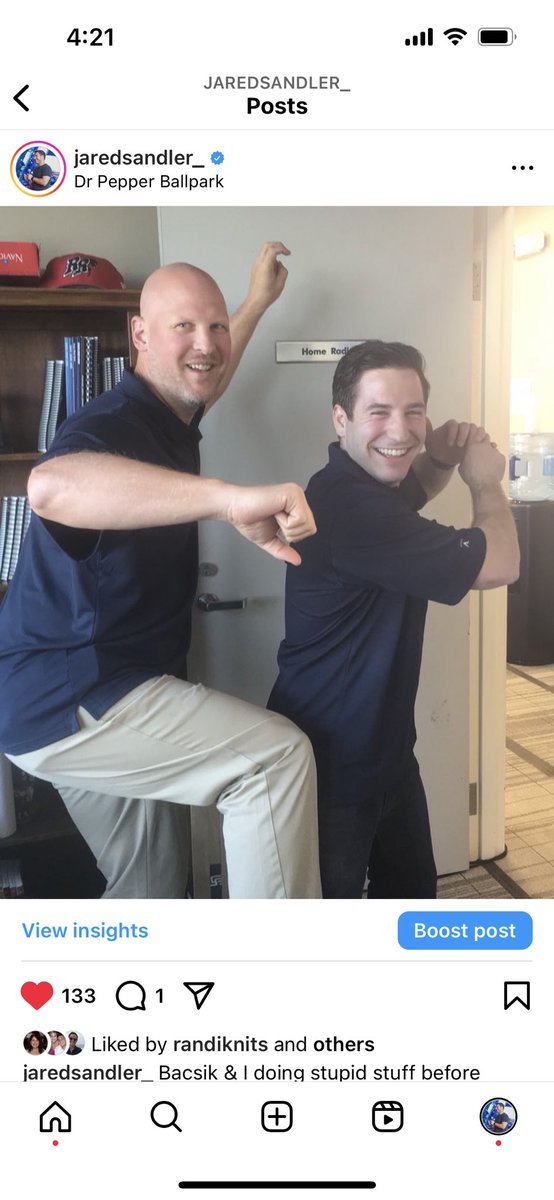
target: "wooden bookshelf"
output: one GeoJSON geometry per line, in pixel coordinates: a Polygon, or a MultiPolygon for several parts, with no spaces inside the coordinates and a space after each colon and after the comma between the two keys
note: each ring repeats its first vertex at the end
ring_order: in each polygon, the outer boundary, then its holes
{"type": "Polygon", "coordinates": [[[49,288],[5,286],[0,288],[0,308],[50,311],[54,310],[71,311],[79,310],[92,311],[137,310],[139,305],[140,291],[129,289],[104,289],[69,287],[53,289],[49,288]]]}
{"type": "Polygon", "coordinates": [[[133,355],[129,318],[138,311],[140,293],[134,290],[52,289],[0,287],[0,424],[4,443],[0,457],[0,496],[12,494],[24,489],[36,449],[42,399],[45,361],[50,358],[64,358],[64,335],[99,336],[102,355],[133,355]]]}
{"type": "Polygon", "coordinates": [[[36,451],[35,452],[19,453],[0,453],[0,463],[4,462],[8,464],[15,462],[32,462],[37,461],[40,456],[40,452],[36,451]]]}
{"type": "MultiPolygon", "coordinates": [[[[134,290],[56,289],[10,287],[0,287],[0,428],[2,439],[0,454],[0,497],[25,494],[29,472],[40,457],[37,447],[46,359],[64,359],[64,335],[99,336],[101,356],[128,355],[133,363],[135,358],[130,333],[130,319],[139,309],[140,292],[134,290]]],[[[19,830],[9,839],[0,839],[0,852],[12,856],[42,854],[41,846],[49,843],[48,855],[54,871],[63,846],[72,845],[71,854],[89,854],[54,789],[37,781],[41,794],[41,817],[19,830]],[[81,851],[74,850],[75,843],[81,845],[81,851]]],[[[6,590],[6,585],[0,585],[0,601],[6,590]]],[[[70,890],[68,895],[81,893],[70,890]]]]}

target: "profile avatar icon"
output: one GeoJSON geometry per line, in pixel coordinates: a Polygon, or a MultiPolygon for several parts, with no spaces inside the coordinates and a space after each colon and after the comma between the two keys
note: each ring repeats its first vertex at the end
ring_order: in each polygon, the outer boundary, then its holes
{"type": "Polygon", "coordinates": [[[514,1127],[517,1121],[517,1113],[513,1104],[505,1098],[494,1098],[487,1101],[480,1110],[480,1120],[483,1127],[487,1132],[498,1137],[510,1132],[514,1127]]]}
{"type": "Polygon", "coordinates": [[[56,147],[46,142],[30,142],[20,147],[14,154],[11,164],[11,170],[12,180],[21,191],[34,196],[43,196],[51,194],[60,187],[66,175],[66,166],[64,157],[56,147]]]}
{"type": "Polygon", "coordinates": [[[35,1056],[39,1056],[47,1050],[48,1046],[48,1040],[46,1036],[42,1031],[33,1030],[26,1034],[23,1040],[23,1045],[28,1054],[35,1056]]]}
{"type": "Polygon", "coordinates": [[[64,1034],[58,1030],[49,1030],[50,1046],[48,1052],[49,1055],[54,1056],[65,1054],[67,1047],[67,1040],[64,1034]]]}
{"type": "Polygon", "coordinates": [[[81,1033],[77,1031],[72,1030],[67,1033],[67,1047],[66,1054],[69,1056],[74,1056],[81,1053],[84,1047],[84,1039],[81,1033]]]}

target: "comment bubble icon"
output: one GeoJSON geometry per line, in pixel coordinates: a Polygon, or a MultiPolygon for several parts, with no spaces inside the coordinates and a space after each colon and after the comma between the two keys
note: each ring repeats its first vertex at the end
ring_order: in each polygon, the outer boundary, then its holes
{"type": "Polygon", "coordinates": [[[117,1004],[126,1011],[146,1011],[146,993],[142,984],[134,980],[128,980],[121,983],[116,990],[115,997],[117,1004]]]}

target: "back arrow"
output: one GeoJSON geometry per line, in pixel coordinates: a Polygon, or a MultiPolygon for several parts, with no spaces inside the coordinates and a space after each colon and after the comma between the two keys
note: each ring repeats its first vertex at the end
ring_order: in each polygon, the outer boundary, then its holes
{"type": "Polygon", "coordinates": [[[29,87],[29,85],[24,85],[13,97],[14,101],[24,109],[24,111],[29,112],[29,108],[20,98],[23,94],[29,87]]]}

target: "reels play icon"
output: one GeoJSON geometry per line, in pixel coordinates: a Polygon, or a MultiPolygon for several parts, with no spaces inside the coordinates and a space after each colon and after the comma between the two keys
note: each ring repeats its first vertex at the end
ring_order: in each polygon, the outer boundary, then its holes
{"type": "Polygon", "coordinates": [[[394,1101],[379,1101],[374,1104],[372,1110],[372,1124],[375,1131],[380,1132],[397,1132],[401,1130],[403,1126],[404,1113],[403,1106],[400,1102],[394,1101]]]}

